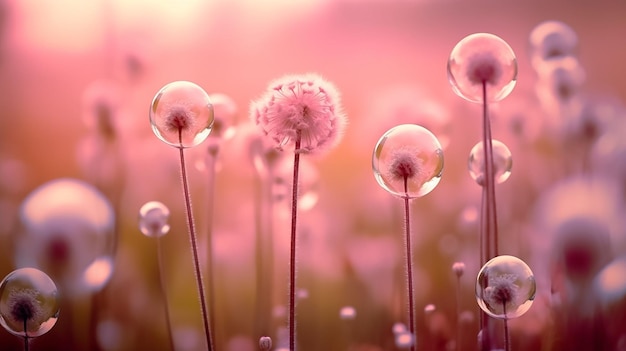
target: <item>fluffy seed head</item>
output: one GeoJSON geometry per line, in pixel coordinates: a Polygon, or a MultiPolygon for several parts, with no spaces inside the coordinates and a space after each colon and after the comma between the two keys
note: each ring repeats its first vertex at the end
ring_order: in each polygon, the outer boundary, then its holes
{"type": "Polygon", "coordinates": [[[11,291],[8,296],[6,304],[4,305],[6,309],[2,314],[13,326],[23,326],[26,321],[27,330],[38,330],[40,325],[47,319],[43,309],[38,299],[38,292],[33,289],[25,288],[11,291]]]}
{"type": "Polygon", "coordinates": [[[288,75],[271,82],[267,90],[259,100],[251,102],[250,117],[254,123],[260,126],[264,133],[272,139],[278,148],[282,149],[285,145],[294,143],[299,134],[301,139],[300,149],[295,151],[304,153],[314,152],[334,146],[339,140],[346,125],[346,117],[341,108],[339,94],[334,85],[315,74],[307,74],[303,75],[288,75]]]}
{"type": "Polygon", "coordinates": [[[469,81],[474,84],[482,84],[483,82],[494,85],[498,83],[502,75],[502,67],[496,56],[492,52],[486,51],[484,52],[478,52],[469,59],[468,58],[467,75],[469,81]]]}
{"type": "Polygon", "coordinates": [[[168,131],[177,132],[186,130],[190,128],[193,124],[194,118],[194,112],[190,109],[186,108],[185,104],[177,104],[170,107],[165,119],[165,126],[168,131]]]}
{"type": "Polygon", "coordinates": [[[507,310],[512,311],[517,305],[519,294],[519,288],[515,283],[518,275],[512,274],[500,274],[500,275],[489,277],[489,286],[485,290],[485,299],[490,305],[497,306],[503,306],[507,307],[507,310]]]}
{"type": "Polygon", "coordinates": [[[417,157],[417,152],[408,148],[402,148],[393,151],[393,155],[391,157],[391,161],[389,165],[388,171],[391,177],[398,180],[409,179],[420,179],[425,178],[425,171],[423,165],[424,161],[417,157]]]}

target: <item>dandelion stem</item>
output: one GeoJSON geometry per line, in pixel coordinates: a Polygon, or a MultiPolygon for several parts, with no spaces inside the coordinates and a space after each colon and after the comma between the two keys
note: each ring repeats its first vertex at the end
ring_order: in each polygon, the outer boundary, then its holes
{"type": "Polygon", "coordinates": [[[175,349],[172,332],[172,328],[170,315],[168,299],[166,289],[166,284],[164,270],[163,260],[162,256],[161,241],[158,235],[156,238],[156,250],[157,260],[159,275],[159,284],[163,302],[164,309],[165,319],[168,335],[170,350],[174,351],[175,349]]]}
{"type": "Polygon", "coordinates": [[[456,343],[455,343],[457,351],[460,351],[461,337],[461,305],[460,307],[461,301],[461,286],[460,275],[457,275],[456,299],[456,326],[457,332],[456,343]]]}
{"type": "Polygon", "coordinates": [[[495,177],[493,154],[493,146],[491,132],[490,120],[488,114],[488,108],[486,83],[484,80],[482,84],[483,100],[483,145],[485,164],[485,170],[484,174],[486,202],[485,206],[486,214],[486,234],[487,244],[486,261],[498,255],[498,235],[496,209],[495,186],[495,177]]]}
{"type": "MultiPolygon", "coordinates": [[[[481,265],[483,265],[492,258],[498,255],[498,237],[496,207],[494,171],[493,150],[490,121],[488,113],[487,86],[487,82],[483,80],[482,84],[483,106],[483,132],[484,170],[482,208],[483,213],[481,218],[483,222],[481,227],[481,265]]],[[[482,350],[490,349],[492,341],[491,329],[489,318],[485,312],[481,312],[482,350]]]]}
{"type": "Polygon", "coordinates": [[[24,318],[23,322],[24,332],[24,351],[29,351],[29,338],[27,328],[27,318],[24,318]]]}
{"type": "Polygon", "coordinates": [[[503,307],[504,321],[503,319],[504,325],[504,329],[505,347],[505,351],[510,351],[510,339],[508,325],[508,319],[506,313],[506,302],[503,302],[503,307]]]}
{"type": "Polygon", "coordinates": [[[179,129],[179,135],[180,147],[179,145],[180,156],[181,174],[187,219],[188,229],[192,251],[195,274],[201,308],[205,335],[207,346],[209,351],[213,351],[213,344],[208,316],[202,277],[198,255],[197,242],[191,204],[190,194],[185,164],[184,151],[182,144],[182,129],[179,129]]]}
{"type": "Polygon", "coordinates": [[[290,265],[289,305],[289,347],[290,351],[295,351],[295,338],[296,334],[295,329],[295,319],[296,271],[296,231],[298,190],[299,165],[301,137],[301,131],[298,129],[295,141],[294,165],[293,172],[292,195],[291,242],[290,265]]]}
{"type": "Polygon", "coordinates": [[[409,331],[413,340],[410,347],[410,351],[415,351],[415,312],[413,288],[412,249],[411,239],[410,220],[410,213],[408,189],[408,177],[404,175],[404,188],[405,192],[404,201],[404,211],[406,255],[407,286],[409,310],[408,312],[409,322],[409,331]]]}

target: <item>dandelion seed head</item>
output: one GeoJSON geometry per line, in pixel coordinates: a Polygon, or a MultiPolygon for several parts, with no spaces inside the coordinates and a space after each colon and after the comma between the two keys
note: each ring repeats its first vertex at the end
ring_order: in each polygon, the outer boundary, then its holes
{"type": "Polygon", "coordinates": [[[490,50],[485,52],[478,52],[469,58],[466,73],[469,81],[474,84],[481,84],[485,83],[494,85],[498,83],[502,77],[503,71],[502,67],[496,56],[490,50]]]}
{"type": "Polygon", "coordinates": [[[517,276],[514,274],[502,274],[494,277],[489,277],[489,286],[485,288],[485,299],[489,301],[490,304],[495,305],[507,305],[513,303],[517,300],[519,288],[515,283],[517,276]]]}
{"type": "Polygon", "coordinates": [[[195,117],[193,111],[186,106],[184,102],[182,102],[177,104],[171,105],[166,114],[164,123],[167,130],[175,132],[185,130],[191,128],[195,117]]]}
{"type": "Polygon", "coordinates": [[[9,311],[8,315],[15,324],[27,322],[28,323],[37,322],[42,323],[43,310],[37,300],[38,292],[32,289],[19,289],[9,292],[9,298],[8,296],[7,304],[9,311]]]}
{"type": "Polygon", "coordinates": [[[277,147],[281,149],[287,145],[295,142],[299,134],[301,143],[299,152],[309,153],[329,148],[336,145],[343,133],[347,121],[340,105],[340,100],[338,91],[333,84],[314,74],[307,74],[303,75],[288,75],[271,82],[265,94],[259,99],[251,103],[250,116],[253,122],[260,126],[263,132],[274,141],[277,147]]]}
{"type": "Polygon", "coordinates": [[[425,176],[423,166],[423,161],[417,157],[417,153],[410,149],[404,147],[393,152],[389,166],[389,173],[392,178],[399,180],[415,178],[421,179],[425,176]]]}
{"type": "Polygon", "coordinates": [[[49,331],[54,325],[58,317],[59,301],[56,286],[46,273],[34,268],[20,268],[7,275],[0,283],[0,325],[12,334],[31,338],[39,336],[49,331]]]}
{"type": "Polygon", "coordinates": [[[520,316],[527,312],[533,303],[537,289],[534,275],[525,262],[515,256],[505,255],[495,257],[487,262],[480,271],[476,283],[476,296],[478,304],[482,310],[492,317],[496,318],[505,319],[515,318],[520,316]]]}

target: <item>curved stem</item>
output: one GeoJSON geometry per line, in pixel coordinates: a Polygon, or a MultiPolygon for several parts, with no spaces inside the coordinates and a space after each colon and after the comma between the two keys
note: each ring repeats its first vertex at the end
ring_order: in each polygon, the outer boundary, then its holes
{"type": "Polygon", "coordinates": [[[292,195],[292,207],[291,230],[290,267],[289,303],[289,347],[290,351],[295,351],[295,338],[296,334],[295,327],[295,320],[296,272],[296,233],[298,189],[299,166],[301,135],[300,131],[298,131],[295,142],[294,165],[293,172],[292,195]]]}
{"type": "Polygon", "coordinates": [[[159,275],[159,284],[163,302],[165,318],[168,336],[169,342],[170,350],[174,351],[175,347],[172,332],[172,328],[171,319],[169,311],[169,306],[167,294],[166,289],[166,284],[164,270],[163,260],[162,256],[161,241],[157,235],[156,239],[156,243],[157,259],[159,275]]]}
{"type": "Polygon", "coordinates": [[[411,241],[410,218],[410,212],[408,190],[408,179],[405,175],[404,180],[404,188],[405,192],[404,203],[404,213],[406,256],[407,286],[408,300],[409,309],[408,313],[409,323],[409,330],[413,339],[410,347],[410,351],[415,351],[415,345],[416,336],[415,331],[415,311],[413,290],[412,247],[411,241]]]}
{"type": "Polygon", "coordinates": [[[191,204],[190,194],[187,177],[184,154],[184,149],[182,145],[182,130],[179,130],[180,148],[179,146],[180,156],[181,174],[187,219],[188,229],[192,251],[194,268],[200,303],[205,335],[207,346],[209,351],[213,351],[213,343],[210,328],[203,284],[203,282],[198,255],[197,240],[191,204]]]}

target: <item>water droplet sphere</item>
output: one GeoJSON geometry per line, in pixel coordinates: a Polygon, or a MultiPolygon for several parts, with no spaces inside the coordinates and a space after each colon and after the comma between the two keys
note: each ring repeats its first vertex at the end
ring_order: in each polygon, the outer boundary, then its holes
{"type": "Polygon", "coordinates": [[[60,305],[59,297],[56,285],[46,273],[34,268],[20,268],[8,274],[0,283],[0,323],[9,333],[19,336],[36,337],[47,333],[55,324],[58,318],[60,305]]]}
{"type": "Polygon", "coordinates": [[[112,206],[106,197],[92,185],[72,178],[60,178],[42,184],[27,196],[21,205],[20,214],[21,233],[17,236],[14,260],[17,267],[34,267],[46,272],[54,281],[65,296],[79,295],[99,290],[107,283],[113,271],[112,256],[116,246],[115,231],[115,216],[112,206]]]}
{"type": "Polygon", "coordinates": [[[373,152],[372,165],[375,178],[381,187],[392,194],[402,198],[415,198],[424,196],[433,190],[440,181],[443,170],[443,151],[438,139],[427,129],[421,126],[413,124],[402,124],[388,130],[378,141],[373,152]]]}
{"type": "Polygon", "coordinates": [[[504,319],[516,318],[527,312],[531,306],[534,300],[536,292],[536,285],[534,274],[525,262],[514,256],[506,255],[502,255],[493,258],[484,265],[479,272],[476,283],[476,296],[479,307],[490,316],[495,318],[504,319]]]}
{"type": "Polygon", "coordinates": [[[149,201],[140,208],[139,215],[139,230],[145,235],[151,237],[159,237],[168,233],[170,228],[168,221],[169,219],[170,212],[167,206],[160,202],[156,201],[149,201]]]}
{"type": "MultiPolygon", "coordinates": [[[[492,142],[492,152],[494,168],[494,181],[499,184],[505,182],[509,177],[511,173],[512,163],[512,159],[511,152],[505,144],[495,139],[492,142]]],[[[479,142],[471,149],[468,161],[469,172],[472,178],[481,186],[484,184],[485,170],[485,160],[483,143],[479,142]]]]}
{"type": "Polygon", "coordinates": [[[501,38],[495,35],[487,33],[475,33],[464,38],[456,44],[450,55],[447,67],[448,79],[454,92],[461,97],[469,101],[483,103],[483,83],[486,84],[487,102],[495,102],[503,99],[510,94],[516,84],[517,74],[517,62],[515,54],[509,45],[501,38]]]}
{"type": "Polygon", "coordinates": [[[214,110],[209,96],[201,87],[194,83],[186,81],[175,81],[164,86],[155,96],[150,107],[149,117],[152,129],[156,136],[167,144],[179,148],[186,148],[193,147],[203,142],[210,134],[214,121],[214,110]]]}

